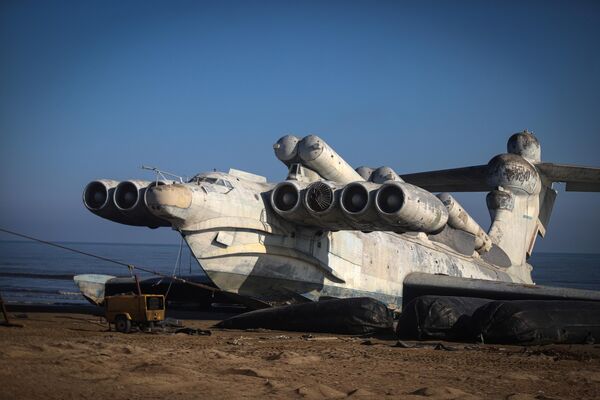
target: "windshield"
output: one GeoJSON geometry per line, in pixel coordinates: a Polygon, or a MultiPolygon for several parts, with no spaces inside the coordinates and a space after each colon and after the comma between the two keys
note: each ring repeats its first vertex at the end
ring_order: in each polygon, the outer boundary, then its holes
{"type": "Polygon", "coordinates": [[[195,183],[199,184],[203,182],[206,183],[219,185],[229,189],[233,189],[233,186],[228,180],[224,179],[211,177],[201,176],[196,176],[189,181],[189,183],[195,183]]]}

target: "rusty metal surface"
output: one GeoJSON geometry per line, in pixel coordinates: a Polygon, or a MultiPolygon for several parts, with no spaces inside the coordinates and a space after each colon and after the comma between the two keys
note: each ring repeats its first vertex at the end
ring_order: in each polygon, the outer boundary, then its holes
{"type": "Polygon", "coordinates": [[[521,156],[531,162],[536,163],[541,160],[541,146],[537,138],[531,133],[526,130],[524,131],[513,134],[509,139],[507,143],[507,152],[521,156]]]}
{"type": "Polygon", "coordinates": [[[507,153],[498,155],[491,159],[488,164],[487,179],[489,187],[496,187],[500,186],[513,189],[522,190],[530,194],[534,194],[540,190],[541,184],[539,175],[535,167],[523,158],[514,154],[507,153]]]}
{"type": "Polygon", "coordinates": [[[512,194],[508,192],[499,190],[493,190],[486,195],[486,200],[487,206],[490,211],[499,209],[511,211],[514,207],[514,199],[512,194]]]}
{"type": "Polygon", "coordinates": [[[185,185],[179,184],[175,184],[171,185],[165,185],[152,187],[145,192],[145,205],[151,209],[158,209],[161,207],[176,207],[186,209],[190,207],[192,200],[192,192],[185,185]]]}

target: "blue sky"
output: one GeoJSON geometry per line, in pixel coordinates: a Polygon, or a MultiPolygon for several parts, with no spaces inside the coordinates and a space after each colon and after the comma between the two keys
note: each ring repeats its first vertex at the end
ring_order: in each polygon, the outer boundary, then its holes
{"type": "MultiPolygon", "coordinates": [[[[282,134],[319,134],[353,165],[388,165],[404,173],[486,163],[493,155],[504,152],[509,135],[525,128],[533,130],[541,141],[544,161],[600,166],[600,3],[591,1],[497,2],[399,1],[395,2],[115,1],[4,1],[0,3],[0,175],[4,184],[0,198],[0,225],[49,239],[110,242],[177,243],[177,235],[171,231],[129,227],[105,221],[84,210],[80,195],[86,183],[94,178],[152,178],[138,167],[144,163],[189,176],[202,170],[240,168],[267,176],[271,180],[283,179],[287,170],[274,158],[271,146],[282,134]]],[[[600,226],[600,193],[561,193],[558,198],[547,238],[537,243],[539,251],[599,252],[595,226],[600,226]]],[[[483,194],[458,194],[460,201],[486,227],[490,224],[483,194]]]]}

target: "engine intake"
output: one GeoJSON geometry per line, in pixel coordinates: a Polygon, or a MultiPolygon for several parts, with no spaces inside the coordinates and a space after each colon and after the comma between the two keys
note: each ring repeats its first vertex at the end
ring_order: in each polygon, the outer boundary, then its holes
{"type": "Polygon", "coordinates": [[[123,181],[117,186],[114,192],[114,201],[118,209],[122,211],[127,211],[131,210],[138,205],[143,197],[143,193],[151,182],[145,181],[132,180],[130,181],[123,181]]]}
{"type": "Polygon", "coordinates": [[[85,188],[83,194],[83,203],[87,209],[96,215],[109,220],[123,223],[124,217],[119,211],[113,201],[113,194],[118,183],[117,181],[105,179],[100,179],[88,183],[85,188]]]}
{"type": "Polygon", "coordinates": [[[164,182],[130,181],[119,182],[112,180],[101,179],[89,183],[85,188],[83,194],[83,200],[85,207],[93,213],[103,218],[116,222],[128,225],[139,226],[146,226],[152,228],[156,228],[160,226],[172,226],[166,221],[158,218],[150,213],[142,199],[147,187],[166,184],[164,182]]]}
{"type": "Polygon", "coordinates": [[[308,212],[316,221],[316,225],[324,229],[334,231],[343,229],[346,230],[357,229],[350,221],[346,219],[339,206],[340,202],[340,195],[341,191],[339,186],[333,182],[322,181],[318,181],[309,185],[305,191],[303,201],[304,205],[308,212]]]}
{"type": "Polygon", "coordinates": [[[92,212],[100,210],[111,206],[114,189],[117,186],[118,182],[113,180],[107,180],[103,179],[90,182],[84,189],[83,198],[84,205],[92,212]]]}
{"type": "Polygon", "coordinates": [[[362,212],[369,207],[369,191],[365,184],[355,183],[351,183],[344,188],[341,195],[341,206],[344,211],[349,214],[357,214],[362,212]]]}
{"type": "Polygon", "coordinates": [[[130,180],[121,182],[115,189],[114,194],[114,202],[116,206],[127,219],[127,224],[137,226],[147,226],[151,228],[156,228],[162,226],[171,226],[170,223],[157,217],[149,211],[144,201],[145,193],[149,187],[160,185],[164,185],[164,182],[156,181],[152,182],[140,180],[130,180]]]}
{"type": "Polygon", "coordinates": [[[389,224],[381,219],[374,207],[375,195],[380,185],[370,182],[354,182],[349,184],[342,190],[340,198],[340,206],[346,218],[351,221],[359,229],[365,232],[384,230],[390,230],[389,224]]]}
{"type": "Polygon", "coordinates": [[[300,205],[300,192],[303,188],[299,185],[291,182],[282,182],[273,189],[271,196],[271,202],[272,206],[278,214],[285,214],[295,211],[300,205]]]}
{"type": "Polygon", "coordinates": [[[330,210],[334,204],[334,188],[331,186],[321,181],[319,181],[312,184],[307,188],[305,196],[305,203],[307,208],[314,213],[321,213],[330,210]]]}

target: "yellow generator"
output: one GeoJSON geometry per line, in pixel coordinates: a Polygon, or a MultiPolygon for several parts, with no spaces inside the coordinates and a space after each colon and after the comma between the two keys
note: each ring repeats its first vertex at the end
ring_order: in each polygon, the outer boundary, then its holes
{"type": "Polygon", "coordinates": [[[165,299],[164,295],[144,294],[139,295],[133,294],[118,295],[105,297],[105,316],[109,324],[114,324],[117,331],[127,333],[131,330],[132,325],[136,325],[141,328],[152,327],[154,322],[163,321],[165,317],[165,299]]]}

